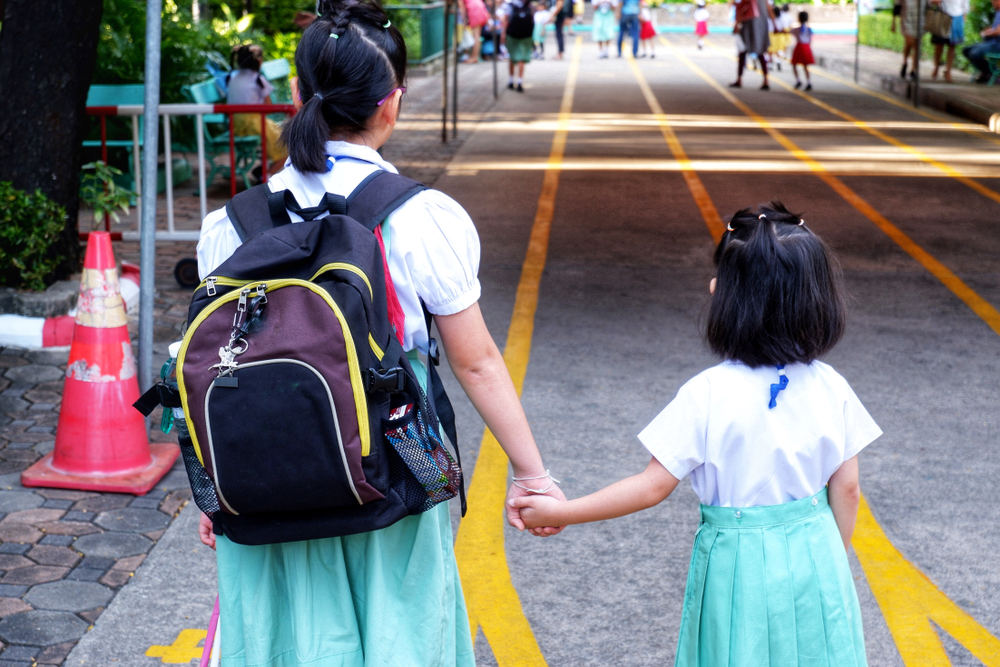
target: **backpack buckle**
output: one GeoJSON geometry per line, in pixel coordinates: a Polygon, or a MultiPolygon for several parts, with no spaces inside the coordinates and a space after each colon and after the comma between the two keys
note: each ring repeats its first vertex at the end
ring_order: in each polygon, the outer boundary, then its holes
{"type": "Polygon", "coordinates": [[[429,338],[427,355],[429,360],[437,367],[440,363],[440,351],[437,342],[435,338],[429,338]]]}
{"type": "Polygon", "coordinates": [[[397,393],[404,390],[405,382],[405,371],[400,367],[396,367],[384,370],[372,368],[362,372],[362,381],[364,390],[368,393],[375,391],[384,391],[388,393],[397,393]]]}

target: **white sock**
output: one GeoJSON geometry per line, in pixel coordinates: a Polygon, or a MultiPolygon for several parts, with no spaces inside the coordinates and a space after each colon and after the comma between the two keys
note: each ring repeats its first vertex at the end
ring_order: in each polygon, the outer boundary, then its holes
{"type": "Polygon", "coordinates": [[[514,83],[514,78],[511,74],[509,77],[508,83],[514,83]]]}
{"type": "Polygon", "coordinates": [[[522,77],[517,77],[516,81],[517,85],[521,85],[522,83],[522,77]]]}

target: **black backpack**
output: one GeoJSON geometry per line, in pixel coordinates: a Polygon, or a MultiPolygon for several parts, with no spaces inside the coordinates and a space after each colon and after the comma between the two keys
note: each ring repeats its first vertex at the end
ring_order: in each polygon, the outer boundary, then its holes
{"type": "Polygon", "coordinates": [[[264,184],[237,195],[226,205],[229,218],[244,243],[195,290],[188,314],[189,325],[177,358],[177,383],[190,437],[179,439],[197,505],[212,517],[216,531],[241,544],[277,543],[352,534],[383,528],[460,494],[465,505],[461,468],[442,445],[439,423],[457,449],[453,411],[436,372],[436,343],[431,340],[430,397],[423,392],[388,317],[385,257],[373,231],[397,208],[425,188],[415,181],[379,170],[364,180],[348,198],[328,193],[319,206],[302,210],[290,191],[271,192],[264,184]],[[288,210],[300,214],[305,221],[291,225],[288,210]]]}
{"type": "Polygon", "coordinates": [[[528,38],[532,37],[534,28],[534,11],[531,2],[525,2],[520,6],[511,4],[511,15],[509,19],[506,32],[507,36],[515,38],[528,38]]]}

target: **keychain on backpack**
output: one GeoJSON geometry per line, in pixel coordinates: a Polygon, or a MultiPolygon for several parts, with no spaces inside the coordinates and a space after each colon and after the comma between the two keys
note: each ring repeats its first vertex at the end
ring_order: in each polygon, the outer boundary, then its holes
{"type": "Polygon", "coordinates": [[[236,356],[245,353],[249,346],[249,341],[244,339],[252,324],[260,318],[267,301],[266,292],[266,284],[262,283],[256,287],[256,295],[250,302],[250,316],[244,320],[244,316],[247,311],[247,298],[251,292],[251,288],[245,288],[241,291],[233,323],[233,331],[227,345],[219,348],[220,362],[210,366],[210,369],[218,369],[218,378],[231,376],[238,366],[236,356]]]}

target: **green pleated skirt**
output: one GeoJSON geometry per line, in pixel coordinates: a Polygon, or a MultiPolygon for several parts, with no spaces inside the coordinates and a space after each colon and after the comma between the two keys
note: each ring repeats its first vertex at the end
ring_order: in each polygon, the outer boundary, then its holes
{"type": "Polygon", "coordinates": [[[701,505],[702,522],[695,539],[688,577],[675,666],[681,667],[863,667],[867,665],[859,605],[845,550],[824,490],[814,496],[782,505],[734,509],[701,505]]]}
{"type": "MultiPolygon", "coordinates": [[[[475,667],[469,622],[453,548],[453,538],[448,503],[441,503],[423,514],[407,517],[384,529],[354,535],[288,543],[251,546],[237,544],[220,535],[216,541],[219,586],[221,667],[475,667]]],[[[426,371],[411,354],[418,380],[426,387],[426,371]]]]}

